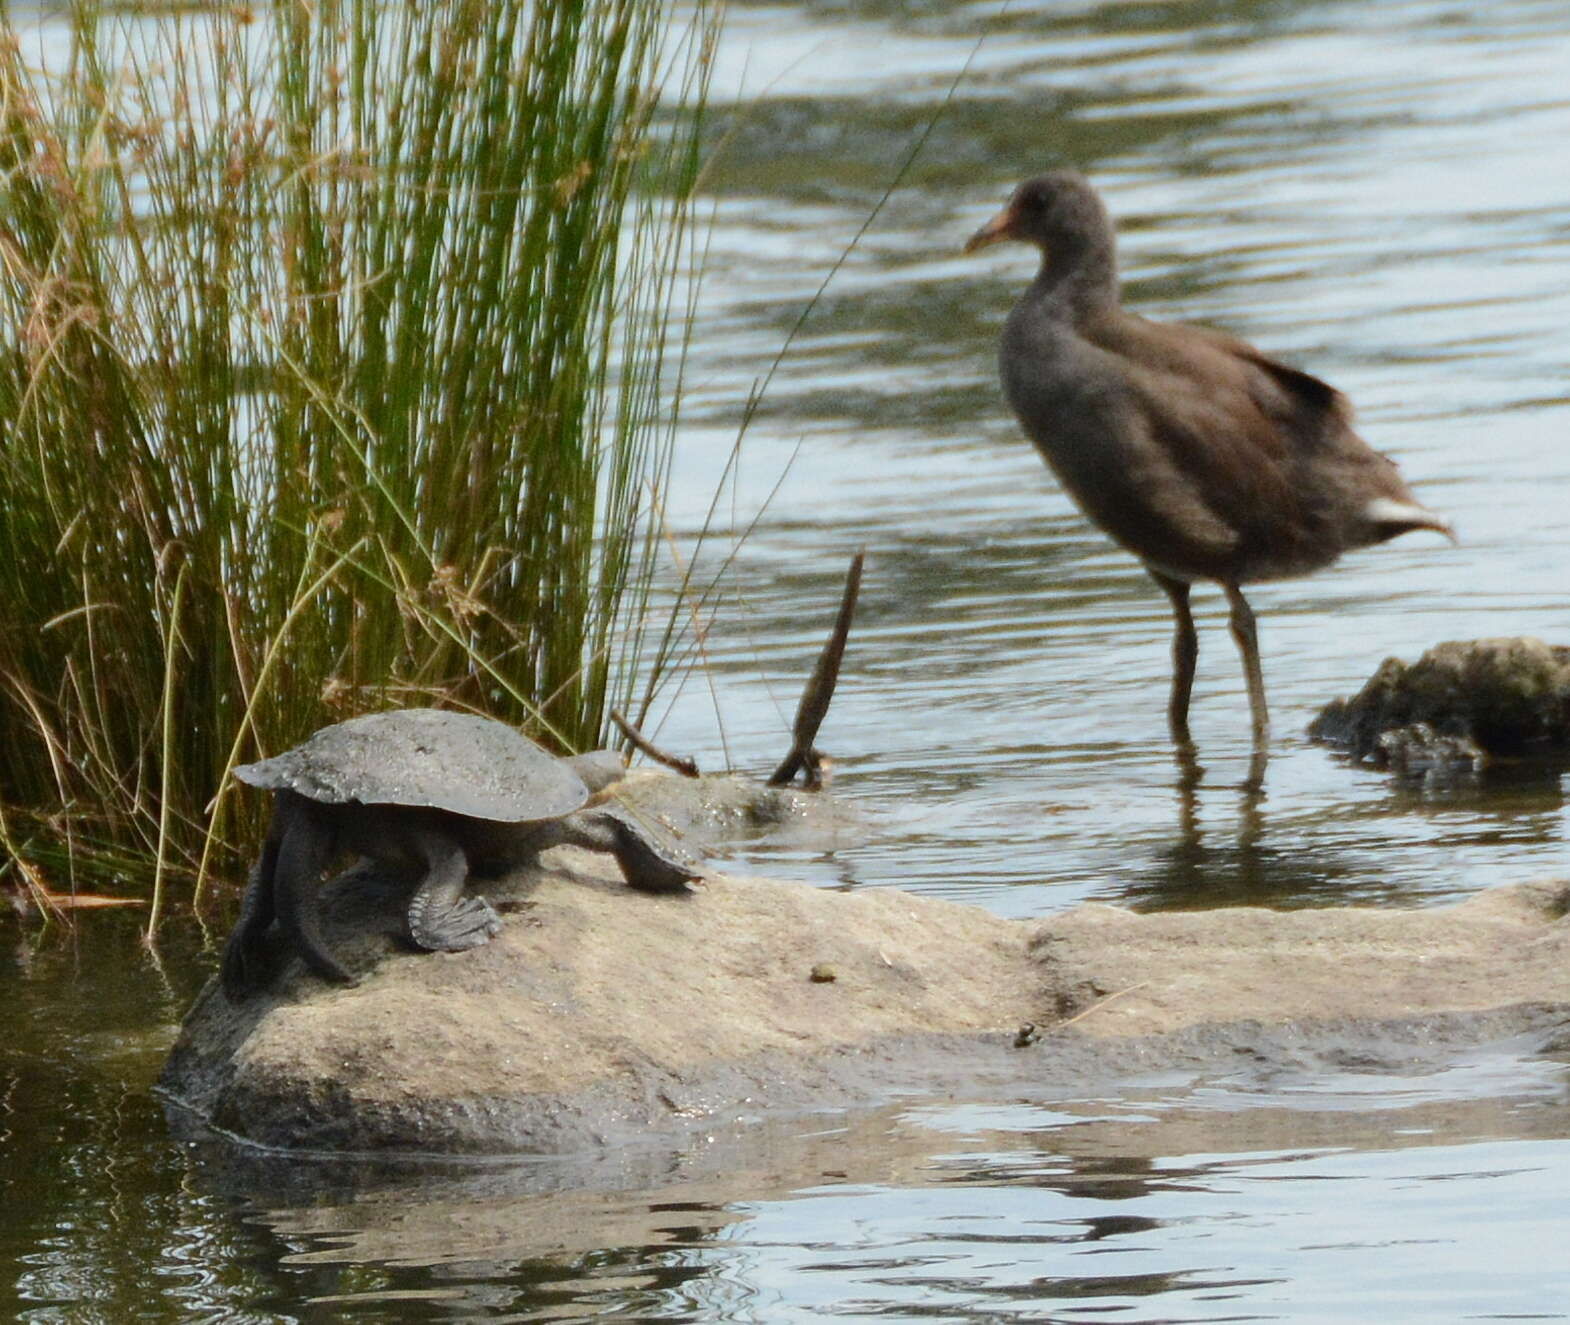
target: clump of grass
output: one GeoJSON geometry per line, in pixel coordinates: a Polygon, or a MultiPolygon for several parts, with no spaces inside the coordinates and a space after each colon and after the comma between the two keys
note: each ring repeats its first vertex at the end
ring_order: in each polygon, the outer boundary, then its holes
{"type": "Polygon", "coordinates": [[[68,873],[84,864],[163,877],[209,865],[253,833],[255,811],[226,796],[232,765],[290,743],[322,723],[391,703],[457,703],[509,719],[562,748],[594,744],[608,709],[648,679],[643,631],[674,418],[666,402],[683,344],[688,225],[710,25],[671,29],[659,0],[425,0],[286,3],[160,15],[79,5],[67,25],[24,34],[0,6],[0,851],[68,873]],[[653,127],[660,87],[690,109],[653,127]]]}

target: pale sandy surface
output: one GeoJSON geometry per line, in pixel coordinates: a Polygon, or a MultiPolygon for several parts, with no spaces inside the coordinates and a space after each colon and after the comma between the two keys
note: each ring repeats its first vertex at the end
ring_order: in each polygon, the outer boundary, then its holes
{"type": "Polygon", "coordinates": [[[1225,910],[1147,915],[1093,904],[1040,920],[1006,921],[980,909],[880,888],[847,893],[760,879],[716,878],[688,898],[632,893],[596,857],[562,848],[546,858],[556,868],[486,888],[508,914],[504,932],[486,947],[462,954],[413,954],[397,943],[398,893],[358,874],[335,886],[330,913],[332,942],[364,978],[356,989],[329,988],[286,960],[273,990],[236,1010],[211,986],[194,1006],[164,1075],[165,1091],[224,1132],[267,1145],[316,1149],[461,1153],[559,1152],[727,1120],[878,1098],[884,1092],[1009,1078],[1103,1077],[1241,1051],[1266,1056],[1372,1043],[1447,1044],[1558,1024],[1570,1005],[1570,884],[1550,883],[1494,891],[1450,909],[1225,910]]]}

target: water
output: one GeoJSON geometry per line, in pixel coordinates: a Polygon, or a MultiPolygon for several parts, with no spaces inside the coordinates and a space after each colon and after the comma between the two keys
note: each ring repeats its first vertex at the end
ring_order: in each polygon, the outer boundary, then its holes
{"type": "MultiPolygon", "coordinates": [[[[832,281],[772,382],[720,505],[721,525],[752,528],[708,631],[707,664],[660,715],[659,740],[710,765],[770,766],[854,548],[868,549],[862,611],[822,744],[837,758],[837,787],[876,816],[868,840],[830,852],[767,842],[736,853],[737,864],[823,884],[897,885],[1030,916],[1091,899],[1155,907],[1432,903],[1565,869],[1564,782],[1549,775],[1437,799],[1343,764],[1300,734],[1320,703],[1355,689],[1385,655],[1412,658],[1437,640],[1521,633],[1565,641],[1570,571],[1570,13],[1550,2],[889,4],[825,3],[732,6],[716,72],[725,149],[710,178],[715,224],[670,522],[689,549],[735,439],[740,404],[929,124],[927,143],[832,281]],[[1192,720],[1207,774],[1185,797],[1163,735],[1169,619],[1144,574],[1083,522],[1018,437],[993,380],[994,334],[1030,268],[1022,249],[961,258],[957,247],[1026,173],[1067,162],[1092,173],[1120,221],[1129,301],[1143,313],[1220,325],[1339,385],[1358,405],[1364,432],[1459,529],[1459,547],[1423,534],[1355,555],[1320,577],[1253,590],[1277,735],[1263,799],[1246,795],[1247,703],[1214,592],[1200,593],[1201,662],[1192,720]]],[[[138,952],[130,917],[92,915],[73,938],[18,943],[2,968],[13,1033],[0,1056],[2,1314],[33,1321],[619,1319],[1292,1320],[1565,1318],[1570,1290],[1562,1247],[1570,1128],[1565,1056],[1510,1042],[1397,1071],[1241,1070],[1135,1082],[1110,1095],[932,1101],[712,1134],[680,1155],[607,1155],[473,1172],[274,1168],[172,1143],[146,1087],[209,962],[196,932],[172,934],[157,968],[138,952]]]]}
{"type": "Polygon", "coordinates": [[[695,351],[693,423],[708,425],[686,456],[684,527],[701,525],[710,476],[733,444],[739,403],[970,58],[972,65],[902,185],[849,256],[770,387],[770,409],[747,433],[735,510],[743,527],[780,483],[739,556],[736,599],[718,614],[707,648],[719,701],[694,682],[675,704],[661,739],[708,762],[766,762],[776,751],[850,549],[868,548],[861,624],[825,738],[847,793],[901,808],[887,836],[824,861],[762,857],[803,876],[915,887],[1027,914],[1089,898],[1174,906],[1250,897],[1287,905],[1346,900],[1435,901],[1562,867],[1562,786],[1550,776],[1459,801],[1434,801],[1337,762],[1302,735],[1320,704],[1357,689],[1386,655],[1414,658],[1438,640],[1508,634],[1564,638],[1570,505],[1561,499],[1570,354],[1563,132],[1570,123],[1570,25],[1553,5],[1500,5],[1475,16],[1437,5],[1051,5],[989,10],[927,5],[914,14],[860,6],[737,7],[718,83],[756,93],[727,125],[708,300],[695,351]],[[957,247],[1025,174],[1065,162],[1092,172],[1120,221],[1129,303],[1151,316],[1220,325],[1346,390],[1372,443],[1397,457],[1422,498],[1453,517],[1461,545],[1423,534],[1355,555],[1318,578],[1254,588],[1277,738],[1263,804],[1238,796],[1247,757],[1246,699],[1218,592],[1200,591],[1201,659],[1193,719],[1208,777],[1188,804],[1163,736],[1170,628],[1167,604],[1138,566],[1085,524],[1019,436],[994,383],[996,328],[1033,268],[1031,254],[1011,245],[963,259],[957,247]],[[873,31],[882,72],[868,70],[873,31]]]}
{"type": "Polygon", "coordinates": [[[106,915],[71,944],[12,954],[5,987],[16,1024],[0,1062],[0,1135],[3,1139],[0,1318],[39,1322],[584,1320],[791,1322],[816,1320],[1133,1321],[1563,1319],[1570,1299],[1570,1266],[1563,1254],[1564,1174],[1570,1162],[1570,1054],[1525,1037],[1396,1067],[1236,1063],[1201,1075],[1173,1073],[1130,1081],[1113,1091],[1062,1090],[978,1100],[910,1099],[876,1110],[717,1129],[673,1153],[625,1151],[503,1165],[320,1165],[172,1143],[149,1089],[176,1018],[203,976],[195,933],[172,934],[162,979],[136,954],[134,918],[106,915]]]}

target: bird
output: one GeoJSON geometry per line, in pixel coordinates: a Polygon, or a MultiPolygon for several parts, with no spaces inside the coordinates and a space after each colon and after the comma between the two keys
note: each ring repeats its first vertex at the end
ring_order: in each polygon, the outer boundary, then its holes
{"type": "Polygon", "coordinates": [[[1065,168],[1020,183],[1002,210],[964,243],[966,255],[1001,241],[1018,241],[1040,249],[1040,270],[1006,318],[998,349],[1003,392],[1019,423],[1060,483],[1088,519],[1139,560],[1170,601],[1175,621],[1168,727],[1179,751],[1193,753],[1188,714],[1199,645],[1188,600],[1194,581],[1213,581],[1223,589],[1247,684],[1254,756],[1262,761],[1269,742],[1269,722],[1255,617],[1242,591],[1245,585],[1308,574],[1329,566],[1345,552],[1423,529],[1456,539],[1449,522],[1417,501],[1394,462],[1358,437],[1347,397],[1315,376],[1276,361],[1244,341],[1208,328],[1150,320],[1122,308],[1113,223],[1097,189],[1079,172],[1065,168]]]}

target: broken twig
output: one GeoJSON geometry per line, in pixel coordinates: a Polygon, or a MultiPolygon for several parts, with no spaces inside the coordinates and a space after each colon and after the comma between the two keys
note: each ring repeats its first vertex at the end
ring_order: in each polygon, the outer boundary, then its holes
{"type": "Polygon", "coordinates": [[[698,766],[692,758],[672,755],[662,750],[651,742],[616,709],[612,708],[609,716],[628,741],[640,752],[649,758],[691,779],[701,776],[698,766]]]}
{"type": "Polygon", "coordinates": [[[1049,1028],[1055,1032],[1073,1024],[1104,1008],[1112,1002],[1148,985],[1149,980],[1139,982],[1109,995],[1075,1015],[1049,1028]]]}
{"type": "Polygon", "coordinates": [[[768,780],[768,785],[781,786],[791,782],[799,771],[804,771],[806,787],[816,790],[823,785],[823,755],[812,745],[833,697],[857,601],[865,552],[858,552],[851,561],[835,625],[820,655],[800,700],[793,728],[793,744],[788,754],[768,780]]]}

